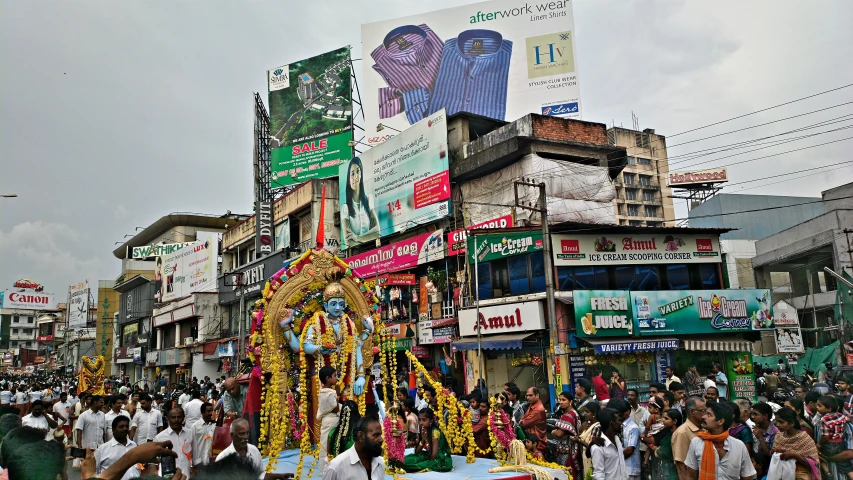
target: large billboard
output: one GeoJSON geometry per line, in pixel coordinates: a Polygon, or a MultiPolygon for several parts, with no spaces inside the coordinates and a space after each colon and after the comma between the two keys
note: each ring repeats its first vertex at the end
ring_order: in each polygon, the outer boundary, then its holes
{"type": "Polygon", "coordinates": [[[694,263],[717,263],[721,261],[719,242],[717,234],[697,235],[680,234],[676,233],[647,234],[615,233],[611,235],[597,235],[567,234],[553,235],[554,255],[555,266],[573,266],[639,264],[694,263]]]}
{"type": "Polygon", "coordinates": [[[351,158],[352,123],[350,47],[344,47],[339,49],[272,69],[267,72],[268,80],[271,147],[270,155],[271,173],[271,189],[300,183],[312,178],[334,177],[337,173],[339,164],[351,158]]]}
{"type": "Polygon", "coordinates": [[[440,110],[399,134],[392,140],[368,150],[360,156],[340,165],[339,176],[339,186],[342,238],[342,250],[445,217],[450,213],[450,187],[447,130],[447,122],[444,110],[440,110]]]}
{"type": "Polygon", "coordinates": [[[69,291],[69,303],[67,309],[68,329],[75,330],[87,327],[87,323],[89,315],[89,287],[88,280],[85,280],[70,286],[69,291]]]}
{"type": "Polygon", "coordinates": [[[362,25],[362,40],[365,56],[361,93],[365,112],[365,126],[368,144],[373,145],[393,137],[380,126],[388,126],[392,130],[402,130],[443,108],[449,115],[464,112],[500,120],[512,121],[529,113],[580,119],[581,113],[572,7],[571,0],[520,4],[513,0],[497,0],[478,3],[402,18],[362,25]]]}
{"type": "Polygon", "coordinates": [[[168,255],[157,258],[155,273],[155,300],[160,303],[170,302],[196,292],[212,292],[217,291],[217,284],[218,236],[214,234],[209,237],[168,255]]]}

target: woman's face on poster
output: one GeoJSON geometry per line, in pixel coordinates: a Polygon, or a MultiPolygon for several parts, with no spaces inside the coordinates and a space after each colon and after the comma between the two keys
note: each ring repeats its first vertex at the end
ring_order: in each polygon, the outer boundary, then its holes
{"type": "Polygon", "coordinates": [[[358,189],[360,185],[361,179],[361,167],[358,165],[352,165],[350,169],[349,179],[350,187],[353,189],[358,189]]]}

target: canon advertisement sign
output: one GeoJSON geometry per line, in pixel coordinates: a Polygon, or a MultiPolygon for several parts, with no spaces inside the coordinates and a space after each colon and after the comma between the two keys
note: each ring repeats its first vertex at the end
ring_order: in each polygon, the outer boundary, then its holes
{"type": "Polygon", "coordinates": [[[724,168],[709,169],[693,171],[669,172],[668,177],[668,186],[688,187],[691,185],[697,185],[719,183],[723,183],[728,182],[727,170],[724,168]]]}
{"type": "Polygon", "coordinates": [[[53,294],[38,292],[30,290],[26,291],[17,291],[20,289],[11,289],[5,291],[5,295],[4,308],[11,309],[40,310],[55,310],[58,306],[53,294]]]}

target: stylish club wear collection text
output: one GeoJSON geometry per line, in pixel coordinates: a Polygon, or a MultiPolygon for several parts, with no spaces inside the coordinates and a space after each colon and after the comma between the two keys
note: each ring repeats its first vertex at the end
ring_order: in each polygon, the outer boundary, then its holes
{"type": "Polygon", "coordinates": [[[411,125],[445,107],[448,116],[461,111],[503,120],[506,113],[507,86],[512,48],[512,42],[503,38],[500,33],[488,30],[468,30],[443,43],[440,63],[436,65],[435,49],[441,46],[441,40],[425,25],[416,26],[410,25],[394,29],[386,36],[383,45],[373,51],[372,56],[377,63],[372,67],[382,75],[389,87],[379,89],[380,118],[387,118],[404,111],[411,125]]]}

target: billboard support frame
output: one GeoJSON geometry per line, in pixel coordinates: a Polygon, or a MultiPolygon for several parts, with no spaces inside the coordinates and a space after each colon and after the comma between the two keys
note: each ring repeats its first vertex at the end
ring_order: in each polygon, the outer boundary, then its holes
{"type": "MultiPolygon", "coordinates": [[[[353,134],[352,156],[363,153],[363,150],[360,150],[356,147],[360,144],[370,147],[362,141],[366,138],[366,132],[363,127],[355,123],[355,117],[361,114],[362,124],[365,121],[364,110],[358,85],[357,79],[354,73],[355,69],[354,60],[350,57],[351,91],[350,98],[352,104],[358,105],[358,111],[351,116],[350,121],[353,134]],[[357,127],[361,132],[361,139],[355,139],[355,130],[357,127]]],[[[361,59],[356,60],[361,61],[361,59]]]]}

